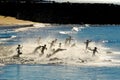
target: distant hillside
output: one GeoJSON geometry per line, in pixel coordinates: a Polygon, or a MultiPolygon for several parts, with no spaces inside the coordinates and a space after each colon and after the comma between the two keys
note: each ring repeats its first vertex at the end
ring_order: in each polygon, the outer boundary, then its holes
{"type": "Polygon", "coordinates": [[[12,16],[17,18],[20,19],[29,20],[38,22],[49,23],[69,24],[79,24],[83,23],[92,24],[120,24],[120,7],[119,5],[107,4],[91,4],[83,3],[85,4],[79,3],[81,4],[75,3],[57,3],[53,2],[51,3],[0,3],[0,15],[8,16],[12,16]]]}

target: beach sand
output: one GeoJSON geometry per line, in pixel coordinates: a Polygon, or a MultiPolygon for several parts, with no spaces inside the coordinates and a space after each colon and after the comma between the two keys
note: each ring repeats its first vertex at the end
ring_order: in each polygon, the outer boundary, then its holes
{"type": "Polygon", "coordinates": [[[16,18],[8,16],[1,16],[0,14],[0,25],[25,25],[34,24],[35,22],[23,20],[16,19],[16,18]]]}

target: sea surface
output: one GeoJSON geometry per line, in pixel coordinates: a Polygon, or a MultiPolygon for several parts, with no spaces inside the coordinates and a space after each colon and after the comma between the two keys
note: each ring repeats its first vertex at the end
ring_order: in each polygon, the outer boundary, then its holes
{"type": "Polygon", "coordinates": [[[99,67],[83,66],[74,66],[58,65],[50,65],[46,64],[36,65],[18,65],[12,64],[14,65],[7,65],[3,67],[0,67],[0,80],[119,80],[120,78],[119,73],[120,75],[120,67],[99,67]]]}
{"type": "MultiPolygon", "coordinates": [[[[113,55],[111,59],[114,59],[118,61],[113,63],[116,64],[120,64],[120,40],[120,35],[119,37],[120,31],[120,25],[50,25],[49,27],[45,27],[25,28],[18,28],[14,26],[10,28],[11,27],[0,27],[0,45],[3,46],[15,45],[15,46],[19,44],[25,45],[32,43],[31,45],[35,45],[33,43],[38,37],[42,37],[41,38],[48,42],[52,39],[53,39],[57,38],[59,40],[64,41],[68,36],[72,36],[74,42],[84,43],[87,40],[93,40],[91,41],[99,44],[103,46],[99,47],[100,48],[109,48],[109,50],[113,53],[117,52],[117,54],[113,55]]],[[[0,67],[0,80],[119,80],[120,78],[119,73],[120,75],[120,66],[111,66],[112,64],[111,62],[111,65],[105,66],[101,64],[101,66],[90,65],[62,65],[56,64],[58,65],[52,64],[11,64],[3,66],[0,67]]]]}

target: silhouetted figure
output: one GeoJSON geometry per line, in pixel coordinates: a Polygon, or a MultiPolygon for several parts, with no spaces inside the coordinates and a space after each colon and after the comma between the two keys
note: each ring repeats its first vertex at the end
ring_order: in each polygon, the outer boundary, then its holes
{"type": "Polygon", "coordinates": [[[69,36],[68,40],[68,44],[71,44],[71,40],[73,40],[71,36],[69,36]]]}
{"type": "Polygon", "coordinates": [[[46,56],[48,57],[48,58],[52,56],[58,52],[66,50],[67,49],[63,49],[59,48],[58,49],[54,50],[56,49],[53,49],[53,53],[46,56]]]}
{"type": "Polygon", "coordinates": [[[59,43],[59,48],[61,48],[62,43],[59,43]]]}
{"type": "Polygon", "coordinates": [[[66,37],[65,44],[66,45],[70,45],[71,44],[71,40],[73,40],[71,36],[70,35],[67,39],[66,37]]]}
{"type": "Polygon", "coordinates": [[[68,42],[68,38],[66,38],[65,40],[65,44],[66,46],[68,42]]]}
{"type": "Polygon", "coordinates": [[[97,48],[96,46],[93,50],[93,55],[91,56],[95,56],[96,51],[98,54],[97,48]]]}
{"type": "Polygon", "coordinates": [[[22,54],[21,49],[22,49],[21,45],[18,45],[17,49],[16,47],[17,53],[16,57],[17,56],[18,57],[22,54]]]}
{"type": "Polygon", "coordinates": [[[44,46],[41,46],[41,55],[43,55],[46,48],[47,51],[46,43],[44,46]]]}
{"type": "Polygon", "coordinates": [[[88,47],[89,50],[93,51],[93,55],[91,56],[95,56],[96,51],[98,54],[97,47],[94,47],[94,49],[92,49],[88,47]]]}
{"type": "Polygon", "coordinates": [[[89,43],[93,40],[86,40],[86,42],[84,42],[86,45],[86,51],[88,48],[89,43]]]}
{"type": "Polygon", "coordinates": [[[54,39],[50,44],[50,49],[54,46],[55,42],[54,39]]]}

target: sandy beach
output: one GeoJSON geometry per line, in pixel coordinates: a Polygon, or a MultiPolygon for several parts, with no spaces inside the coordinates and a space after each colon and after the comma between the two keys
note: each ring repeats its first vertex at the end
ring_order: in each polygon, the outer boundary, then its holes
{"type": "Polygon", "coordinates": [[[23,20],[20,20],[13,17],[7,16],[1,16],[0,14],[0,25],[9,25],[7,26],[12,25],[25,25],[34,24],[35,22],[23,20]]]}

